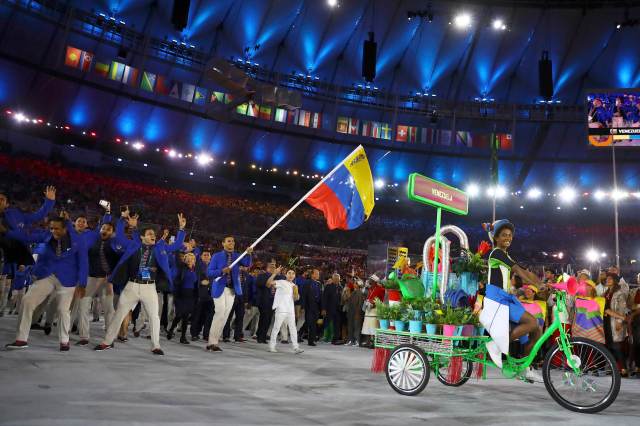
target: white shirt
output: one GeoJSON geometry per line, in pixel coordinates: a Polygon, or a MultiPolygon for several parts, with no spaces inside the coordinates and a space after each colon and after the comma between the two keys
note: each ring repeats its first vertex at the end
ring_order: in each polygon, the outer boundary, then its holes
{"type": "Polygon", "coordinates": [[[276,310],[276,313],[289,313],[293,314],[295,312],[294,305],[293,292],[293,288],[295,284],[290,282],[286,280],[274,280],[274,286],[276,289],[274,300],[272,308],[276,310]]]}

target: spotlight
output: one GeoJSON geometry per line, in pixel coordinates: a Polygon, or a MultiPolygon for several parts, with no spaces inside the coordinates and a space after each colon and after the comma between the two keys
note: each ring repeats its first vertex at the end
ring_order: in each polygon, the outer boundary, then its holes
{"type": "Polygon", "coordinates": [[[505,197],[507,193],[507,189],[501,186],[498,186],[494,188],[493,187],[488,189],[487,191],[487,195],[491,197],[495,197],[496,199],[500,199],[505,197]]]}
{"type": "Polygon", "coordinates": [[[594,197],[597,201],[601,201],[602,200],[606,197],[606,193],[604,191],[600,190],[596,190],[594,193],[594,197]]]}
{"type": "Polygon", "coordinates": [[[17,122],[27,121],[29,120],[24,114],[19,112],[19,113],[14,114],[13,117],[17,122]]]}
{"type": "Polygon", "coordinates": [[[148,164],[147,163],[143,163],[143,164],[144,167],[148,167],[148,164]]]}
{"type": "Polygon", "coordinates": [[[139,142],[134,142],[132,145],[133,148],[138,151],[143,149],[145,145],[139,142]]]}
{"type": "Polygon", "coordinates": [[[172,149],[170,150],[169,150],[168,154],[170,158],[175,158],[177,155],[176,151],[172,149]]]}
{"type": "Polygon", "coordinates": [[[194,172],[190,171],[189,174],[191,176],[195,175],[194,174],[194,172]]]}
{"type": "Polygon", "coordinates": [[[197,154],[196,159],[199,165],[204,166],[205,166],[212,162],[213,160],[213,158],[207,154],[206,153],[202,153],[198,155],[197,154]]]}
{"type": "Polygon", "coordinates": [[[336,0],[327,0],[327,4],[329,7],[334,8],[338,6],[338,1],[336,0]]]}
{"type": "Polygon", "coordinates": [[[592,263],[597,261],[599,256],[598,252],[593,248],[590,248],[586,253],[586,257],[588,261],[592,263]]]}
{"type": "Polygon", "coordinates": [[[453,24],[454,24],[456,28],[462,29],[466,29],[470,27],[472,22],[472,18],[470,14],[465,12],[462,12],[455,16],[453,20],[453,24]]]}
{"type": "Polygon", "coordinates": [[[232,166],[235,166],[236,162],[235,164],[235,161],[231,161],[229,164],[232,166]]]}
{"type": "Polygon", "coordinates": [[[527,196],[530,199],[537,199],[541,197],[542,196],[542,192],[540,189],[536,188],[533,188],[528,191],[527,196]]]}
{"type": "Polygon", "coordinates": [[[251,167],[252,169],[256,169],[257,166],[254,164],[252,164],[251,167]]]}
{"type": "Polygon", "coordinates": [[[385,184],[385,182],[381,179],[377,179],[374,184],[376,189],[380,189],[384,188],[385,184]]]}
{"type": "Polygon", "coordinates": [[[636,198],[640,198],[640,192],[635,192],[630,195],[632,195],[636,198]]]}
{"type": "Polygon", "coordinates": [[[604,252],[602,252],[601,255],[602,258],[606,258],[607,256],[608,255],[604,252]]]}
{"type": "Polygon", "coordinates": [[[293,175],[298,175],[298,171],[294,170],[293,173],[293,175]]]}
{"type": "Polygon", "coordinates": [[[469,197],[473,198],[478,196],[480,192],[480,188],[477,184],[473,183],[472,183],[468,185],[466,189],[466,192],[469,197]]]}
{"type": "Polygon", "coordinates": [[[559,260],[560,259],[563,259],[564,255],[564,253],[563,252],[559,252],[557,256],[559,260]]]}
{"type": "Polygon", "coordinates": [[[502,31],[506,30],[507,27],[503,20],[499,18],[497,18],[493,20],[492,24],[492,28],[497,31],[502,31]]]}
{"type": "Polygon", "coordinates": [[[628,192],[623,190],[615,189],[612,193],[611,195],[613,199],[617,201],[627,198],[629,195],[629,193],[628,192]]]}
{"type": "Polygon", "coordinates": [[[566,188],[561,189],[559,193],[559,196],[562,202],[569,203],[573,202],[573,200],[577,197],[577,193],[576,192],[573,188],[569,187],[564,187],[566,188]]]}

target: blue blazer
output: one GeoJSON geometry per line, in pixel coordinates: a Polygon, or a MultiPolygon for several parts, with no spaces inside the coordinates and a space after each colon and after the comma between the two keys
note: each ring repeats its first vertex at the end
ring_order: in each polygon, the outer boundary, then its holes
{"type": "Polygon", "coordinates": [[[34,223],[42,221],[49,213],[53,208],[55,204],[55,201],[45,198],[44,204],[42,206],[38,211],[31,213],[22,212],[22,211],[16,208],[9,208],[4,213],[5,220],[10,230],[22,229],[34,223]]]}
{"type": "Polygon", "coordinates": [[[64,287],[74,287],[79,284],[82,287],[86,287],[89,267],[88,258],[88,250],[83,239],[74,230],[71,222],[67,222],[67,231],[70,237],[71,247],[58,258],[49,243],[52,238],[50,231],[35,231],[29,235],[29,242],[43,243],[32,272],[36,279],[42,279],[54,274],[64,287]]]}
{"type": "MultiPolygon", "coordinates": [[[[207,274],[212,283],[211,294],[213,298],[217,298],[221,296],[226,286],[226,277],[222,271],[227,265],[227,255],[225,251],[221,251],[214,254],[212,257],[208,267],[207,274]],[[216,278],[221,278],[217,280],[216,278]]],[[[240,281],[240,266],[251,267],[251,256],[249,255],[243,258],[239,263],[232,268],[231,273],[235,294],[241,296],[242,294],[242,287],[240,281]]],[[[235,261],[240,255],[238,252],[233,252],[232,257],[232,261],[235,261]]]]}
{"type": "MultiPolygon", "coordinates": [[[[153,254],[159,267],[164,273],[169,282],[170,290],[173,290],[173,279],[169,263],[169,253],[179,250],[182,246],[185,238],[185,234],[184,230],[180,230],[177,234],[175,242],[169,245],[162,240],[158,240],[154,246],[154,250],[153,254]]],[[[128,240],[124,234],[124,226],[116,226],[116,244],[124,243],[124,253],[108,279],[111,281],[121,266],[127,262],[129,258],[141,248],[142,244],[138,231],[133,231],[132,240],[128,240]]]]}

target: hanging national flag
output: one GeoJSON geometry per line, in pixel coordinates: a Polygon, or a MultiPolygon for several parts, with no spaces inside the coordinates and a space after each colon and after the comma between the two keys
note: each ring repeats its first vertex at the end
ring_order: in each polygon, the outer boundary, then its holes
{"type": "Polygon", "coordinates": [[[181,83],[179,82],[172,82],[171,85],[171,89],[169,93],[169,96],[174,97],[172,98],[180,99],[181,87],[181,83]]]}
{"type": "Polygon", "coordinates": [[[349,118],[349,129],[348,133],[352,135],[358,135],[359,131],[359,120],[355,118],[349,118]]]}
{"type": "Polygon", "coordinates": [[[377,122],[373,121],[375,122],[371,122],[372,124],[371,136],[374,138],[380,138],[381,136],[381,130],[380,132],[381,123],[377,122]]]}
{"type": "Polygon", "coordinates": [[[274,120],[281,123],[285,123],[287,119],[287,110],[281,108],[277,108],[275,113],[274,120]]]}
{"type": "Polygon", "coordinates": [[[350,230],[355,229],[364,223],[369,218],[375,203],[374,187],[371,170],[363,147],[359,146],[356,150],[343,160],[340,166],[333,173],[326,177],[314,192],[306,199],[307,203],[323,212],[329,229],[337,229],[350,230]]]}
{"type": "Polygon", "coordinates": [[[71,46],[67,46],[66,50],[65,61],[65,65],[74,68],[78,68],[79,63],[82,52],[82,50],[71,46]]]}
{"type": "Polygon", "coordinates": [[[223,103],[224,101],[224,93],[215,91],[213,93],[212,91],[210,102],[213,103],[223,103]]]}
{"type": "Polygon", "coordinates": [[[417,142],[417,138],[418,128],[414,126],[408,126],[408,131],[407,142],[411,143],[415,143],[417,142]]]}
{"type": "Polygon", "coordinates": [[[438,133],[438,144],[441,145],[450,146],[451,144],[452,132],[449,130],[439,130],[438,133]]]}
{"type": "Polygon", "coordinates": [[[155,92],[162,95],[169,95],[171,88],[171,83],[165,76],[159,75],[158,74],[156,81],[155,88],[155,92]]]}
{"type": "Polygon", "coordinates": [[[513,148],[513,142],[512,135],[510,134],[498,134],[498,137],[500,141],[500,149],[503,150],[512,150],[513,148]]]}
{"type": "Polygon", "coordinates": [[[259,118],[266,120],[270,120],[271,118],[271,114],[272,110],[271,106],[266,106],[264,105],[259,107],[259,118]]]}
{"type": "Polygon", "coordinates": [[[206,103],[207,93],[207,88],[197,87],[195,89],[194,96],[193,100],[194,104],[200,105],[204,105],[206,103]]]}
{"type": "Polygon", "coordinates": [[[397,126],[396,137],[396,141],[401,142],[407,142],[408,134],[408,126],[403,125],[399,125],[397,126]]]}
{"type": "Polygon", "coordinates": [[[318,112],[315,112],[311,113],[311,122],[310,126],[313,128],[322,128],[322,113],[318,112]]]}
{"type": "Polygon", "coordinates": [[[136,68],[126,65],[123,74],[122,82],[129,85],[134,86],[137,82],[138,71],[136,68]]]}
{"type": "Polygon", "coordinates": [[[460,146],[471,147],[472,145],[472,140],[473,142],[472,136],[469,132],[461,131],[457,131],[455,135],[455,139],[454,144],[456,146],[460,146]]]}
{"type": "Polygon", "coordinates": [[[109,74],[109,64],[102,63],[97,61],[94,67],[94,72],[98,75],[104,78],[107,78],[109,74]]]}
{"type": "Polygon", "coordinates": [[[247,110],[246,115],[252,117],[257,117],[259,113],[259,105],[252,102],[250,102],[247,107],[247,110]]]}
{"type": "Polygon", "coordinates": [[[92,53],[86,51],[82,51],[80,58],[79,69],[80,67],[81,71],[85,72],[89,71],[91,64],[93,60],[94,56],[92,53]]]}
{"type": "Polygon", "coordinates": [[[337,123],[336,130],[338,133],[342,133],[344,134],[348,133],[349,119],[346,117],[337,117],[337,123]]]}
{"type": "Polygon", "coordinates": [[[380,128],[381,134],[380,138],[382,139],[391,140],[391,136],[392,130],[388,123],[380,123],[382,124],[380,128]]]}
{"type": "Polygon", "coordinates": [[[363,121],[362,126],[362,130],[361,135],[365,137],[370,137],[372,136],[372,132],[373,124],[372,122],[367,120],[368,121],[363,121]]]}
{"type": "Polygon", "coordinates": [[[311,115],[310,111],[300,110],[299,114],[298,115],[298,121],[297,123],[299,126],[310,127],[311,115]]]}
{"type": "Polygon", "coordinates": [[[225,104],[229,104],[229,103],[233,102],[234,98],[235,98],[234,95],[230,94],[225,94],[224,99],[225,104]]]}
{"type": "Polygon", "coordinates": [[[153,92],[155,83],[156,81],[156,74],[151,73],[146,71],[144,71],[142,75],[140,86],[140,88],[144,90],[149,92],[153,92]]]}
{"type": "Polygon", "coordinates": [[[110,79],[118,82],[122,81],[122,78],[124,73],[125,65],[116,61],[112,61],[109,76],[110,79]]]}
{"type": "Polygon", "coordinates": [[[236,113],[243,115],[245,115],[247,114],[248,104],[246,103],[245,103],[238,105],[236,108],[236,113]]]}
{"type": "Polygon", "coordinates": [[[195,85],[189,84],[183,84],[182,90],[181,93],[181,100],[188,102],[193,102],[194,97],[195,93],[195,85]]]}
{"type": "Polygon", "coordinates": [[[287,124],[298,124],[299,110],[294,110],[292,111],[288,111],[287,120],[287,124]]]}
{"type": "Polygon", "coordinates": [[[430,128],[420,128],[420,143],[423,144],[430,144],[432,141],[432,129],[430,128]]]}

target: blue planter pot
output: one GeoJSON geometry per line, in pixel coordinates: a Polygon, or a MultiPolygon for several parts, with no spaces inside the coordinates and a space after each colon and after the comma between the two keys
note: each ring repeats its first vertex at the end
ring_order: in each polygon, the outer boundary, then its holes
{"type": "Polygon", "coordinates": [[[426,333],[430,335],[435,335],[437,332],[437,324],[426,324],[426,333]]]}
{"type": "Polygon", "coordinates": [[[385,319],[380,319],[379,322],[379,328],[383,330],[388,330],[389,328],[389,320],[385,319]]]}
{"type": "Polygon", "coordinates": [[[402,321],[398,320],[395,320],[395,327],[396,331],[398,331],[402,332],[407,330],[407,322],[402,321]]]}
{"type": "Polygon", "coordinates": [[[409,321],[409,331],[412,333],[421,333],[422,331],[422,321],[420,320],[411,320],[413,321],[409,321]]]}
{"type": "Polygon", "coordinates": [[[479,336],[483,336],[485,332],[485,328],[481,326],[477,326],[476,329],[476,335],[479,336]]]}

